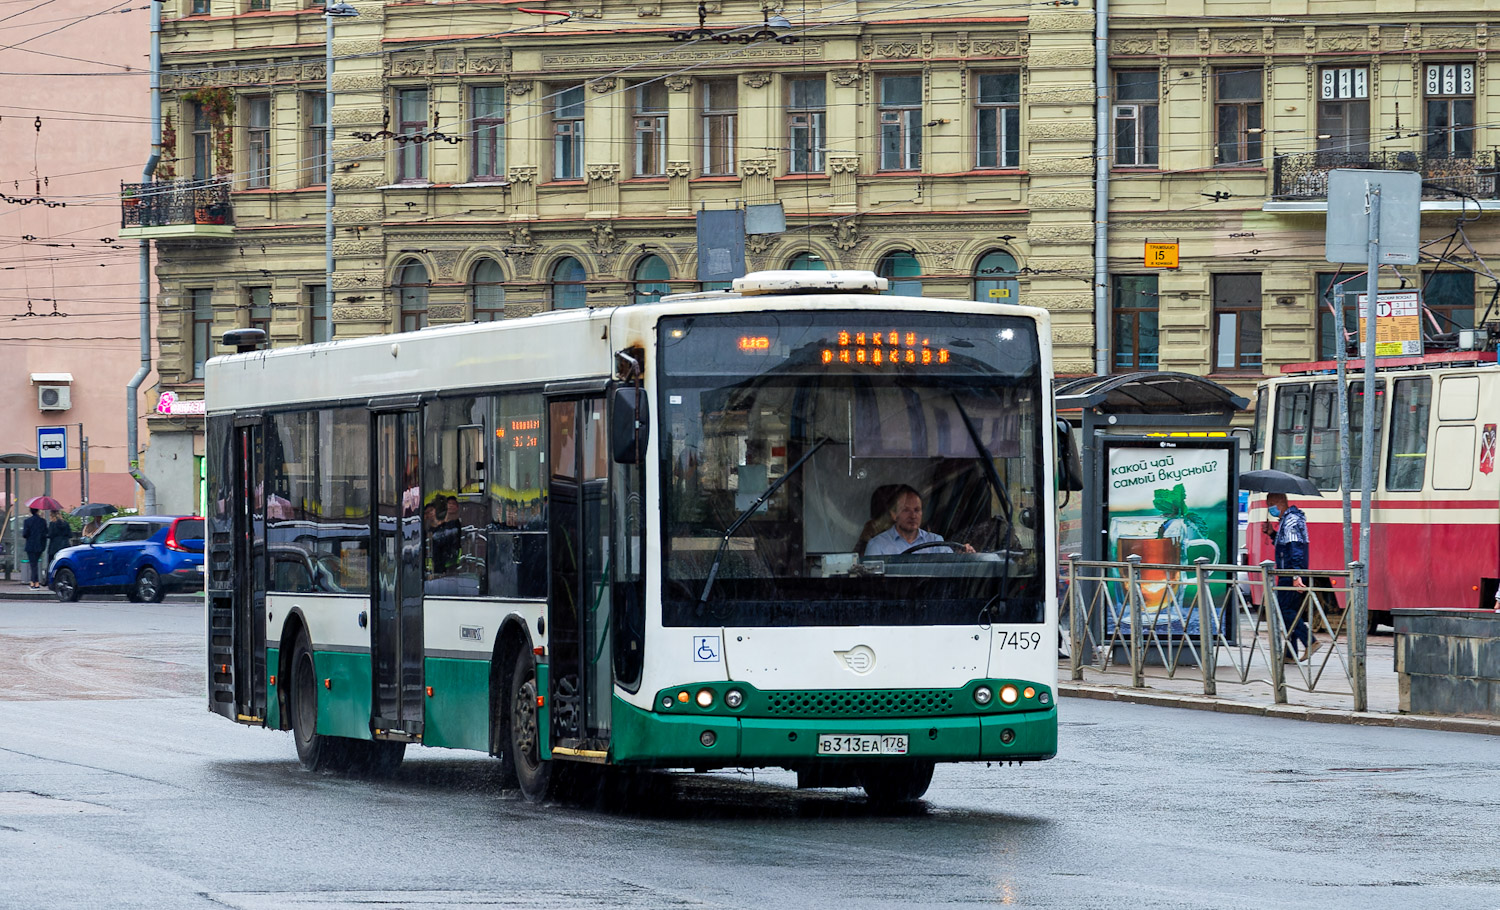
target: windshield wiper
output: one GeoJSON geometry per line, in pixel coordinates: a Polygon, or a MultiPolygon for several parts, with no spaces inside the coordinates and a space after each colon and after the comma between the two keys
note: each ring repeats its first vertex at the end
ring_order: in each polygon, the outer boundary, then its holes
{"type": "Polygon", "coordinates": [[[701,616],[706,608],[724,554],[731,538],[755,512],[830,439],[824,437],[816,442],[779,477],[746,509],[729,526],[724,533],[713,561],[710,566],[703,590],[700,596],[697,609],[697,615],[701,616]]]}
{"type": "Polygon", "coordinates": [[[971,439],[980,455],[986,478],[998,497],[1007,524],[1007,538],[1005,544],[1007,551],[1015,538],[1013,507],[1008,493],[999,477],[994,465],[994,457],[982,441],[972,420],[956,394],[952,393],[952,397],[971,439]]]}

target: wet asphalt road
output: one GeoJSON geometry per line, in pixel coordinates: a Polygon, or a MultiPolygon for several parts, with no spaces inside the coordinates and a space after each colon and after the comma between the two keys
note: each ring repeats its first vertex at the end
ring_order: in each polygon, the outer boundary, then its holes
{"type": "Polygon", "coordinates": [[[841,908],[1010,906],[1052,908],[1500,908],[1500,741],[1484,736],[1328,725],[1064,699],[1060,758],[1021,767],[942,766],[925,801],[898,815],[872,812],[857,791],[797,791],[786,772],[652,775],[629,796],[583,796],[538,808],[499,788],[493,760],[470,753],[414,748],[395,779],[371,781],[303,773],[288,735],[243,728],[208,714],[199,695],[201,617],[196,605],[0,603],[0,907],[284,908],[625,907],[841,908]]]}

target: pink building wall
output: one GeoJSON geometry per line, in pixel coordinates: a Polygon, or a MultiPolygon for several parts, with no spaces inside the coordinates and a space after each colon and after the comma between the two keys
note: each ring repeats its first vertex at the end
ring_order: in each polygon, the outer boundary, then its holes
{"type": "MultiPolygon", "coordinates": [[[[120,242],[119,182],[138,182],[149,151],[149,13],[143,9],[84,18],[101,10],[96,2],[57,0],[7,21],[4,44],[16,46],[0,52],[0,193],[23,199],[39,195],[64,207],[0,200],[0,453],[36,454],[36,426],[69,425],[70,471],[52,473],[52,495],[70,507],[80,502],[77,425],[81,422],[90,445],[90,500],[127,507],[137,504],[136,486],[128,473],[125,387],[139,365],[138,244],[120,242]],[[40,411],[32,373],[71,373],[72,408],[66,411],[40,411]]],[[[144,417],[155,373],[143,382],[137,411],[144,417]]],[[[40,489],[41,478],[28,476],[24,490],[40,489]]],[[[147,442],[144,420],[139,420],[141,445],[147,442]]]]}

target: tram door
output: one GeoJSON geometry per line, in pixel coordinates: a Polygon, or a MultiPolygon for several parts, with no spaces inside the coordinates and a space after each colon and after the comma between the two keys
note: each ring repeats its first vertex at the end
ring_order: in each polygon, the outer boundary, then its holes
{"type": "Polygon", "coordinates": [[[424,690],[422,594],[423,544],[422,540],[418,410],[375,413],[373,433],[375,485],[372,609],[373,728],[378,736],[405,741],[422,740],[424,690]]]}
{"type": "Polygon", "coordinates": [[[266,595],[266,525],[263,428],[259,417],[239,423],[233,427],[231,463],[225,466],[232,474],[232,513],[230,517],[234,552],[231,565],[239,568],[233,580],[233,618],[235,702],[242,717],[264,718],[267,692],[265,599],[266,595]]]}
{"type": "Polygon", "coordinates": [[[548,521],[551,582],[548,631],[552,731],[557,743],[607,740],[611,725],[612,669],[609,569],[608,453],[604,400],[601,396],[549,401],[549,466],[548,521]]]}

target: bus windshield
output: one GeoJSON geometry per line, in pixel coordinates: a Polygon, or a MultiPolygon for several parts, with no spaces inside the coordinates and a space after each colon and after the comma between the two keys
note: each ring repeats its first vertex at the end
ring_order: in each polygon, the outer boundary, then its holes
{"type": "Polygon", "coordinates": [[[1042,528],[1041,365],[1035,322],[1022,317],[825,311],[670,318],[660,323],[663,506],[664,622],[668,625],[909,625],[1044,621],[1042,528]]]}

